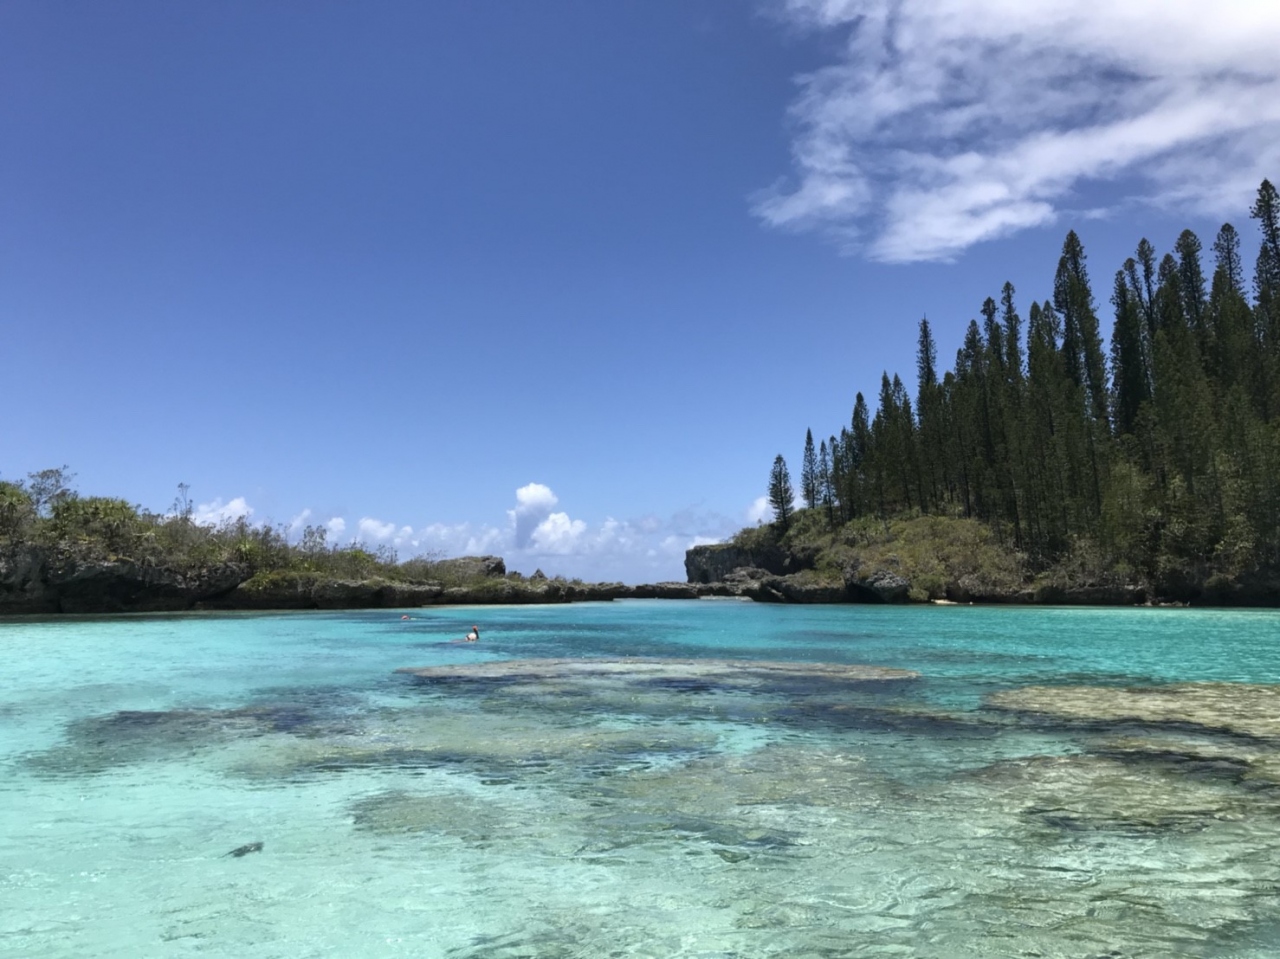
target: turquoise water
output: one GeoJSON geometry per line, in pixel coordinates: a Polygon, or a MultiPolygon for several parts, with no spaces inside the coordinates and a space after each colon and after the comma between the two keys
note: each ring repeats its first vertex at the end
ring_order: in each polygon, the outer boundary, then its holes
{"type": "Polygon", "coordinates": [[[0,626],[0,956],[63,957],[857,957],[1275,957],[1280,952],[1280,747],[1265,737],[1224,736],[1199,729],[1065,725],[984,706],[992,692],[1031,685],[1148,686],[1182,681],[1280,684],[1280,614],[1254,611],[808,607],[701,601],[500,608],[371,612],[10,621],[0,626]],[[510,681],[480,673],[429,683],[393,670],[529,659],[627,656],[872,665],[917,671],[918,680],[812,683],[510,681]],[[479,622],[480,644],[453,643],[479,622]]]}

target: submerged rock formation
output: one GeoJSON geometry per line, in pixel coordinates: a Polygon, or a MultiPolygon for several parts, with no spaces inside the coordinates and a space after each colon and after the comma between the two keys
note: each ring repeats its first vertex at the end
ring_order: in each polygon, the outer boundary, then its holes
{"type": "Polygon", "coordinates": [[[396,670],[428,682],[451,683],[498,683],[503,684],[536,683],[543,687],[548,683],[692,686],[752,689],[768,686],[792,686],[796,683],[847,683],[912,680],[920,675],[912,671],[883,667],[821,663],[625,657],[621,658],[549,659],[511,660],[418,668],[406,667],[396,670]]]}
{"type": "Polygon", "coordinates": [[[1218,682],[1203,682],[1136,688],[1120,688],[1101,686],[1032,686],[993,693],[986,702],[990,708],[1069,723],[1112,727],[1121,724],[1179,728],[1280,742],[1280,685],[1260,685],[1218,682]]]}

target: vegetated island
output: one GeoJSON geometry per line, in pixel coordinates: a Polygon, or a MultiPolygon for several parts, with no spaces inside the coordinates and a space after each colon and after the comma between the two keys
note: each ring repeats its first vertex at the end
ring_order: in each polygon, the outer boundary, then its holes
{"type": "Polygon", "coordinates": [[[1223,224],[1212,246],[1213,270],[1206,274],[1199,237],[1187,229],[1163,258],[1146,238],[1115,273],[1110,299],[1115,318],[1109,352],[1105,351],[1083,246],[1073,230],[1065,238],[1050,299],[1030,306],[1025,338],[1011,283],[970,322],[952,371],[941,372],[930,324],[920,321],[915,405],[899,377],[883,374],[875,414],[858,392],[849,424],[815,446],[812,431],[806,433],[800,487],[804,509],[793,511],[793,489],[785,458],[776,456],[768,481],[773,523],[739,533],[733,543],[691,550],[686,565],[691,582],[732,585],[745,595],[782,601],[920,601],[1133,603],[1148,602],[1280,606],[1280,195],[1264,179],[1250,213],[1262,233],[1249,298],[1238,233],[1223,224]]]}
{"type": "Polygon", "coordinates": [[[185,484],[169,513],[151,513],[118,498],[79,495],[71,486],[71,475],[65,467],[40,471],[18,481],[0,481],[0,615],[243,610],[402,608],[434,605],[552,603],[630,598],[692,598],[707,590],[680,583],[641,585],[598,583],[508,572],[501,557],[485,556],[448,559],[417,557],[402,562],[390,548],[371,550],[357,544],[331,545],[324,526],[307,526],[295,537],[287,527],[238,518],[211,525],[196,522],[185,484]]]}

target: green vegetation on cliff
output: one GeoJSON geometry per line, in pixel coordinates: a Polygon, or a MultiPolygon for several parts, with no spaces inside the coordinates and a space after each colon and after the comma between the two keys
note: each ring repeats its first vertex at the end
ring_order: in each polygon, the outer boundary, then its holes
{"type": "MultiPolygon", "coordinates": [[[[1104,346],[1097,304],[1079,237],[1067,234],[1049,300],[1031,304],[1025,326],[1010,283],[981,305],[982,320],[971,320],[951,371],[940,371],[931,324],[920,321],[915,404],[898,376],[883,375],[875,412],[858,392],[850,423],[814,449],[811,434],[806,435],[802,492],[807,510],[792,515],[783,507],[776,532],[745,531],[743,537],[779,535],[794,542],[813,539],[831,567],[883,548],[916,571],[913,587],[932,595],[938,576],[970,575],[981,578],[1113,583],[1153,587],[1159,595],[1208,595],[1240,583],[1275,580],[1280,569],[1280,195],[1264,180],[1251,212],[1262,234],[1250,292],[1246,290],[1238,234],[1226,223],[1212,245],[1213,267],[1206,273],[1200,239],[1186,230],[1162,259],[1145,238],[1115,274],[1110,294],[1114,320],[1109,351],[1104,346]]],[[[770,474],[770,496],[786,465],[776,459],[770,474]]]]}
{"type": "Polygon", "coordinates": [[[868,577],[883,570],[900,576],[910,584],[909,598],[918,602],[955,596],[961,584],[969,594],[982,597],[1013,595],[1028,586],[1029,572],[1023,557],[999,542],[991,529],[977,520],[943,516],[903,516],[885,520],[865,516],[833,529],[821,510],[804,509],[792,514],[791,523],[786,533],[771,525],[745,529],[732,539],[733,545],[758,553],[776,546],[791,556],[804,557],[812,568],[794,575],[816,583],[833,583],[868,577]]]}

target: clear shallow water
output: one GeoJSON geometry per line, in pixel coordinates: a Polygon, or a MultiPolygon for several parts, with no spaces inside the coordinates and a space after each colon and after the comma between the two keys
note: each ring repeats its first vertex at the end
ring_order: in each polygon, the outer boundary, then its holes
{"type": "Polygon", "coordinates": [[[1275,742],[1190,729],[1061,725],[984,708],[984,696],[1036,683],[1126,687],[1188,681],[1280,684],[1280,614],[1242,611],[825,607],[773,607],[730,602],[634,603],[414,611],[409,623],[388,612],[20,621],[0,624],[0,956],[37,956],[810,957],[1272,957],[1280,954],[1280,808],[1275,742]],[[394,669],[531,658],[632,656],[866,664],[919,671],[918,681],[838,684],[611,683],[421,682],[394,669]],[[480,645],[449,644],[475,621],[483,628],[480,645]],[[235,858],[228,851],[256,841],[263,850],[235,858]]]}

